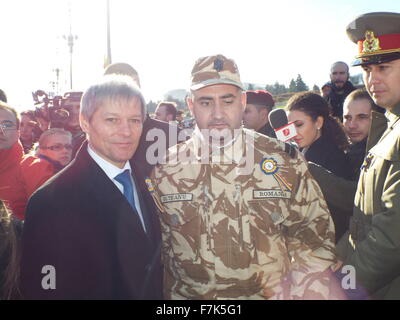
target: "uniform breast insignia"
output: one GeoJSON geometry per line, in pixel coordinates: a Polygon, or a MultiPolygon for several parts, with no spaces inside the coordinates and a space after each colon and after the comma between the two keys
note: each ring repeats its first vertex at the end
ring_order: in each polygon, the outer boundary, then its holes
{"type": "Polygon", "coordinates": [[[272,175],[274,178],[278,183],[279,184],[282,191],[289,191],[289,194],[292,190],[292,185],[286,181],[286,180],[282,175],[278,173],[279,167],[276,160],[272,158],[264,158],[261,163],[260,166],[262,171],[267,175],[272,175]]]}
{"type": "Polygon", "coordinates": [[[278,170],[277,161],[272,158],[267,158],[263,159],[260,165],[261,165],[261,169],[264,173],[268,175],[272,175],[276,173],[278,170]]]}
{"type": "Polygon", "coordinates": [[[276,198],[283,199],[290,199],[291,197],[291,191],[283,191],[280,189],[268,189],[266,190],[253,190],[253,199],[269,199],[273,198],[278,199],[276,198]]]}
{"type": "Polygon", "coordinates": [[[373,154],[369,153],[365,158],[363,163],[361,167],[361,170],[367,171],[369,168],[371,164],[373,157],[374,157],[373,154]]]}
{"type": "Polygon", "coordinates": [[[380,46],[379,39],[375,37],[374,33],[375,32],[367,30],[365,34],[365,39],[363,43],[363,53],[373,53],[373,52],[381,50],[380,46]]]}
{"type": "Polygon", "coordinates": [[[154,187],[150,178],[146,178],[145,181],[146,184],[149,192],[151,193],[155,191],[154,188],[154,187]]]}
{"type": "Polygon", "coordinates": [[[158,197],[156,193],[151,179],[146,177],[145,182],[147,186],[148,190],[150,193],[157,207],[161,212],[165,213],[165,210],[158,197]]]}
{"type": "Polygon", "coordinates": [[[161,201],[163,204],[166,203],[175,202],[188,201],[192,201],[193,199],[193,194],[191,193],[178,193],[174,194],[169,194],[161,196],[161,201]]]}

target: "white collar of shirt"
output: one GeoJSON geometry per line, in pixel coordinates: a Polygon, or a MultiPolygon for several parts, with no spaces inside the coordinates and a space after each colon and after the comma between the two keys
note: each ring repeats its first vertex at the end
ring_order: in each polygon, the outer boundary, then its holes
{"type": "MultiPolygon", "coordinates": [[[[126,162],[125,166],[121,169],[110,163],[104,159],[99,156],[88,144],[88,153],[92,158],[100,167],[106,174],[109,178],[116,186],[122,194],[124,194],[123,185],[114,179],[117,175],[121,173],[127,169],[131,172],[131,167],[129,161],[126,162]]],[[[131,176],[133,187],[133,194],[135,203],[135,207],[141,221],[143,227],[146,232],[145,222],[144,224],[143,214],[140,207],[140,201],[137,192],[135,184],[131,176]]]]}
{"type": "Polygon", "coordinates": [[[112,181],[114,181],[114,179],[117,175],[121,173],[127,169],[131,172],[131,167],[129,161],[126,162],[125,166],[121,169],[112,164],[101,157],[88,145],[88,152],[89,154],[93,159],[101,168],[112,181]]]}

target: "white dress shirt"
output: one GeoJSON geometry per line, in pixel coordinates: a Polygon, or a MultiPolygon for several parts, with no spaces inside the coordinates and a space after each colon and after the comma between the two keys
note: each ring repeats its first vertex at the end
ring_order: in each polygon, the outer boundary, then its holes
{"type": "MultiPolygon", "coordinates": [[[[100,167],[105,173],[108,177],[116,186],[123,195],[124,191],[123,185],[114,179],[117,175],[124,172],[127,168],[131,174],[132,171],[129,161],[126,162],[125,166],[121,169],[117,167],[101,157],[88,145],[88,153],[92,158],[100,167]]],[[[133,187],[133,191],[135,204],[135,207],[141,221],[144,230],[146,231],[142,212],[140,207],[140,203],[136,187],[131,175],[131,179],[133,187]]]]}

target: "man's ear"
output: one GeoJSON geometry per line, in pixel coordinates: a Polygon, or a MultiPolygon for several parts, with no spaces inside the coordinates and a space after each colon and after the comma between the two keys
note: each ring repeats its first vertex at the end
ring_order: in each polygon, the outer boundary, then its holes
{"type": "Polygon", "coordinates": [[[89,131],[89,120],[81,113],[80,112],[79,117],[80,126],[85,133],[88,133],[89,131]]]}
{"type": "Polygon", "coordinates": [[[193,102],[192,97],[187,97],[186,101],[188,108],[190,111],[193,117],[194,117],[193,106],[193,102]]]}
{"type": "Polygon", "coordinates": [[[247,96],[245,91],[242,91],[241,98],[242,105],[243,111],[244,112],[246,108],[247,100],[247,96]]]}
{"type": "Polygon", "coordinates": [[[264,121],[267,121],[268,123],[268,118],[269,112],[266,108],[262,108],[259,112],[259,114],[260,118],[264,121]]]}

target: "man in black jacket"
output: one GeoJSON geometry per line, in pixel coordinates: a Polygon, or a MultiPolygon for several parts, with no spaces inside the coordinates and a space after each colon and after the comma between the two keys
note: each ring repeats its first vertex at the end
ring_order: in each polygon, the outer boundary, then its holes
{"type": "Polygon", "coordinates": [[[160,228],[156,209],[140,172],[128,161],[136,150],[142,130],[145,113],[145,103],[142,95],[133,82],[117,76],[104,78],[102,82],[90,87],[83,96],[80,117],[81,126],[89,139],[82,146],[73,162],[50,180],[32,196],[28,204],[22,244],[21,285],[23,298],[28,299],[158,299],[162,297],[161,280],[162,276],[159,257],[160,237],[160,228]]]}
{"type": "Polygon", "coordinates": [[[345,62],[339,61],[334,63],[331,67],[330,80],[331,78],[331,91],[326,99],[329,104],[331,108],[332,115],[338,118],[342,121],[343,115],[343,104],[345,99],[350,93],[356,89],[353,85],[349,80],[349,67],[345,62]]]}
{"type": "Polygon", "coordinates": [[[275,103],[273,97],[268,91],[264,90],[247,90],[246,93],[246,99],[247,99],[245,111],[243,115],[243,121],[245,128],[252,129],[260,133],[273,138],[277,138],[276,137],[275,133],[269,122],[268,116],[270,112],[273,108],[275,103]]]}

